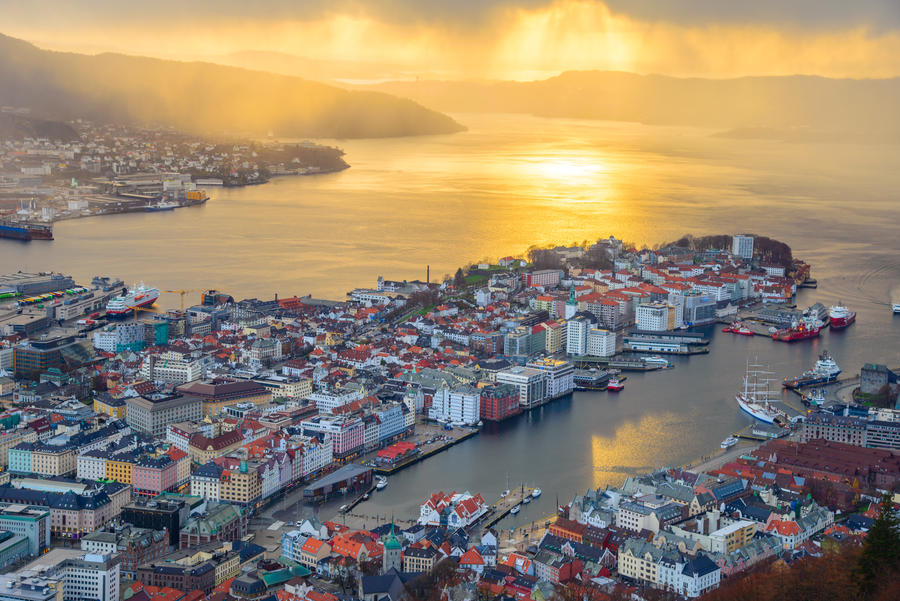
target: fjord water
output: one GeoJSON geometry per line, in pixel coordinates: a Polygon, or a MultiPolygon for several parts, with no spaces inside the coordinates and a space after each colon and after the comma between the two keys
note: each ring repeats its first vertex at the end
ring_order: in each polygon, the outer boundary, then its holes
{"type": "MultiPolygon", "coordinates": [[[[568,243],[612,235],[643,245],[671,241],[685,234],[753,232],[783,240],[812,265],[820,288],[800,292],[798,305],[843,301],[858,312],[857,323],[843,332],[824,332],[820,339],[791,345],[724,334],[711,327],[711,355],[675,359],[675,370],[630,376],[622,393],[577,393],[531,414],[485,429],[479,436],[391,478],[390,486],[359,510],[412,517],[420,500],[435,490],[472,490],[492,499],[509,483],[541,486],[545,495],[515,518],[522,524],[551,513],[557,493],[562,501],[586,487],[620,482],[627,474],[691,461],[716,449],[722,439],[748,422],[732,401],[748,355],[770,363],[779,379],[809,369],[822,349],[830,350],[846,373],[857,371],[866,360],[900,367],[900,317],[893,319],[888,302],[900,299],[900,154],[893,145],[805,144],[722,138],[707,130],[519,116],[514,115],[454,115],[471,129],[455,135],[397,139],[325,142],[342,146],[352,167],[340,173],[304,178],[279,178],[266,185],[213,191],[207,205],[171,212],[110,216],[57,223],[54,242],[24,244],[0,239],[0,270],[58,270],[86,281],[100,273],[171,289],[220,288],[239,298],[299,294],[338,298],[355,286],[374,286],[375,278],[424,279],[428,263],[434,280],[466,263],[520,253],[533,244],[568,243]]],[[[177,307],[177,296],[163,295],[162,303],[177,307]]]]}

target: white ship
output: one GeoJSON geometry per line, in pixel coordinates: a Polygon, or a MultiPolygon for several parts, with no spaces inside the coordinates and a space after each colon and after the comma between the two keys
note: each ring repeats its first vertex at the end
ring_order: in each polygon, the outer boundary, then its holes
{"type": "Polygon", "coordinates": [[[758,420],[768,424],[774,424],[778,419],[785,420],[785,413],[774,406],[769,387],[769,382],[775,381],[770,377],[773,372],[763,370],[761,365],[752,365],[748,363],[744,379],[744,387],[742,391],[737,393],[735,397],[741,410],[758,420]]]}
{"type": "Polygon", "coordinates": [[[892,306],[892,310],[894,314],[900,314],[900,303],[893,303],[892,306]]]}
{"type": "Polygon", "coordinates": [[[724,440],[720,445],[722,449],[727,449],[734,446],[740,441],[735,436],[730,436],[724,440]]]}
{"type": "Polygon", "coordinates": [[[136,308],[147,307],[151,305],[158,299],[160,294],[158,289],[153,287],[147,287],[142,283],[129,289],[121,295],[110,299],[107,305],[106,312],[107,316],[118,316],[127,315],[136,308]]]}

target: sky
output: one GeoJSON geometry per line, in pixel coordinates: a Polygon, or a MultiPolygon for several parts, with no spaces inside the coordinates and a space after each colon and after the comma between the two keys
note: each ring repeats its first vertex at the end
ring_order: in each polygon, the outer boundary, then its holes
{"type": "MultiPolygon", "coordinates": [[[[801,74],[855,78],[900,76],[900,0],[449,0],[292,0],[156,0],[152,2],[122,2],[118,0],[2,0],[0,33],[28,40],[43,48],[92,53],[111,51],[184,60],[210,60],[228,63],[227,55],[247,51],[283,53],[329,64],[339,78],[347,64],[372,65],[372,77],[449,79],[482,78],[526,80],[544,78],[566,70],[607,69],[684,76],[719,77],[801,74]]],[[[257,54],[254,65],[265,69],[266,57],[257,54]]]]}

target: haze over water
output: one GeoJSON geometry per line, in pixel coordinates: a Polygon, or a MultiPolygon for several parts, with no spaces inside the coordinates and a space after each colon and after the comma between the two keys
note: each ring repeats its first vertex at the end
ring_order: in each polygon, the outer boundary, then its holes
{"type": "MultiPolygon", "coordinates": [[[[434,280],[466,263],[524,252],[529,245],[567,243],[612,235],[644,245],[672,241],[684,234],[753,232],[783,240],[812,265],[820,289],[800,293],[798,306],[844,301],[859,313],[858,322],[843,332],[825,332],[819,340],[790,345],[723,334],[712,328],[711,355],[678,359],[673,371],[630,376],[622,394],[581,393],[482,432],[479,436],[391,478],[390,487],[359,510],[409,518],[423,498],[437,489],[469,489],[493,499],[509,480],[543,487],[545,496],[517,516],[521,524],[551,514],[557,493],[563,503],[585,488],[620,482],[627,475],[693,460],[716,449],[723,438],[748,423],[733,401],[747,357],[757,355],[784,378],[810,368],[819,352],[828,348],[847,374],[870,360],[900,366],[900,319],[891,317],[888,302],[900,299],[900,243],[898,239],[900,156],[891,145],[796,144],[713,137],[713,131],[590,121],[544,119],[525,116],[455,114],[470,130],[448,136],[335,142],[346,150],[351,169],[327,176],[279,178],[264,186],[215,190],[205,206],[160,213],[108,216],[58,223],[55,242],[23,244],[0,239],[0,270],[54,270],[70,273],[83,282],[100,273],[171,289],[220,288],[239,298],[305,295],[339,298],[355,286],[374,286],[376,277],[423,280],[428,263],[434,280]]],[[[162,304],[177,307],[177,296],[163,295],[162,304]]]]}

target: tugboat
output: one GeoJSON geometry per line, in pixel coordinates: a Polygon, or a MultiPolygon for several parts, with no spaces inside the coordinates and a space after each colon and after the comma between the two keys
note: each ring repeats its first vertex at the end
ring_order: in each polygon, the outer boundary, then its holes
{"type": "Polygon", "coordinates": [[[624,389],[624,384],[617,378],[613,378],[608,381],[607,387],[608,391],[616,392],[620,391],[624,389]]]}
{"type": "Polygon", "coordinates": [[[753,336],[754,332],[741,321],[736,321],[722,329],[722,332],[728,332],[746,336],[753,336]]]}

